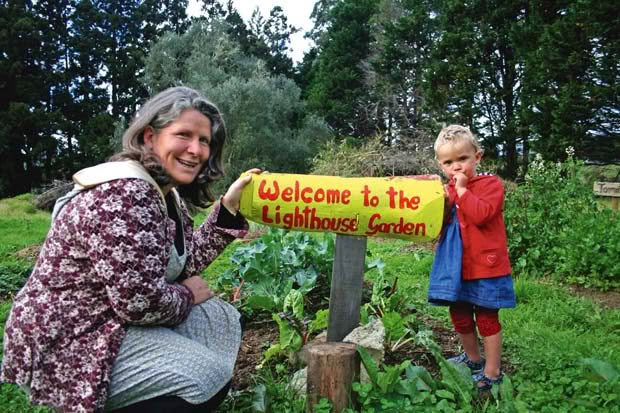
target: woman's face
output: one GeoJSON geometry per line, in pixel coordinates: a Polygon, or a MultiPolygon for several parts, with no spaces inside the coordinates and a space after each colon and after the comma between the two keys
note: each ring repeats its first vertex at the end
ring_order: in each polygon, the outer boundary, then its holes
{"type": "Polygon", "coordinates": [[[210,155],[211,129],[211,120],[196,109],[185,109],[177,119],[163,129],[155,131],[150,125],[144,130],[144,138],[145,146],[159,156],[165,170],[171,176],[174,185],[192,183],[199,173],[210,155]]]}

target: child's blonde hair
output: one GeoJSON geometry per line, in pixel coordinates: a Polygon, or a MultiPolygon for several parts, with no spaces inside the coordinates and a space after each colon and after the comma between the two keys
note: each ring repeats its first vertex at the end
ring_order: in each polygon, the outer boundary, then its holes
{"type": "Polygon", "coordinates": [[[445,127],[441,130],[434,144],[434,149],[436,156],[439,148],[443,145],[449,143],[454,144],[460,142],[468,142],[472,144],[476,152],[481,152],[482,150],[476,138],[472,133],[469,128],[461,125],[454,124],[445,127]]]}

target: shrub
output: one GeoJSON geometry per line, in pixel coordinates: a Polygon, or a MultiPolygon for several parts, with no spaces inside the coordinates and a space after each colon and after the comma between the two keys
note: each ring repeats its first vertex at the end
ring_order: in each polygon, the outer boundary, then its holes
{"type": "Polygon", "coordinates": [[[416,140],[395,143],[390,146],[385,145],[385,139],[380,136],[376,136],[361,145],[356,145],[346,140],[340,143],[332,141],[325,144],[313,160],[312,173],[318,175],[323,175],[349,177],[373,177],[430,174],[441,173],[433,158],[432,152],[428,150],[428,139],[421,136],[416,140]]]}
{"type": "Polygon", "coordinates": [[[3,297],[13,295],[23,287],[27,279],[32,271],[33,267],[30,263],[18,261],[9,261],[0,263],[0,297],[3,297]]]}
{"type": "Polygon", "coordinates": [[[620,224],[616,212],[599,206],[590,187],[579,180],[579,172],[584,163],[574,159],[570,147],[567,160],[562,163],[545,162],[539,154],[532,163],[524,183],[507,191],[505,215],[510,254],[513,260],[516,272],[541,276],[551,275],[561,281],[606,289],[620,287],[620,264],[617,259],[620,254],[620,224]]]}

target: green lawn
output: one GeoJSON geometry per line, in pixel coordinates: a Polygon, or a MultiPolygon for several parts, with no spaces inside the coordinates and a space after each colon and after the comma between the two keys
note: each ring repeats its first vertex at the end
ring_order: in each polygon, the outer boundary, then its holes
{"type": "MultiPolygon", "coordinates": [[[[544,281],[524,278],[516,275],[515,284],[518,302],[517,308],[500,312],[505,340],[505,357],[516,370],[511,378],[517,394],[516,398],[519,411],[544,412],[563,412],[620,411],[619,381],[597,380],[596,364],[585,364],[583,359],[596,359],[620,368],[620,310],[601,307],[599,303],[572,295],[567,288],[544,281]]],[[[426,303],[428,272],[432,263],[432,256],[425,252],[413,250],[404,241],[369,240],[370,259],[380,258],[386,262],[385,271],[386,278],[398,277],[400,287],[411,287],[411,300],[421,312],[444,322],[449,328],[449,322],[446,308],[431,306],[426,303]]],[[[44,240],[49,224],[49,215],[31,210],[28,195],[0,202],[0,270],[4,271],[2,277],[11,277],[7,272],[27,270],[32,263],[15,257],[14,253],[27,246],[39,244],[44,240]]],[[[45,408],[30,408],[24,394],[14,385],[0,384],[0,412],[50,412],[45,408]]],[[[211,281],[231,265],[230,257],[236,245],[241,243],[235,243],[203,273],[211,281]]],[[[0,326],[4,326],[11,302],[5,291],[0,302],[0,326]]],[[[197,219],[197,223],[204,219],[203,215],[197,219]]],[[[486,407],[493,411],[493,404],[486,407]]],[[[373,279],[372,273],[366,278],[373,279]]]]}

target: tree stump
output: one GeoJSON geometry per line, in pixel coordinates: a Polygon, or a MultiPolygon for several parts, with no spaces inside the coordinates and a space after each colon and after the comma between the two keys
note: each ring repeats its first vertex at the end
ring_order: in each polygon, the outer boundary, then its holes
{"type": "Polygon", "coordinates": [[[332,403],[332,412],[339,413],[349,406],[349,402],[352,398],[352,383],[359,380],[360,368],[360,358],[355,344],[338,342],[327,342],[329,343],[312,344],[305,346],[303,350],[303,357],[308,366],[307,373],[307,413],[314,413],[314,406],[323,398],[327,398],[332,403]]]}

